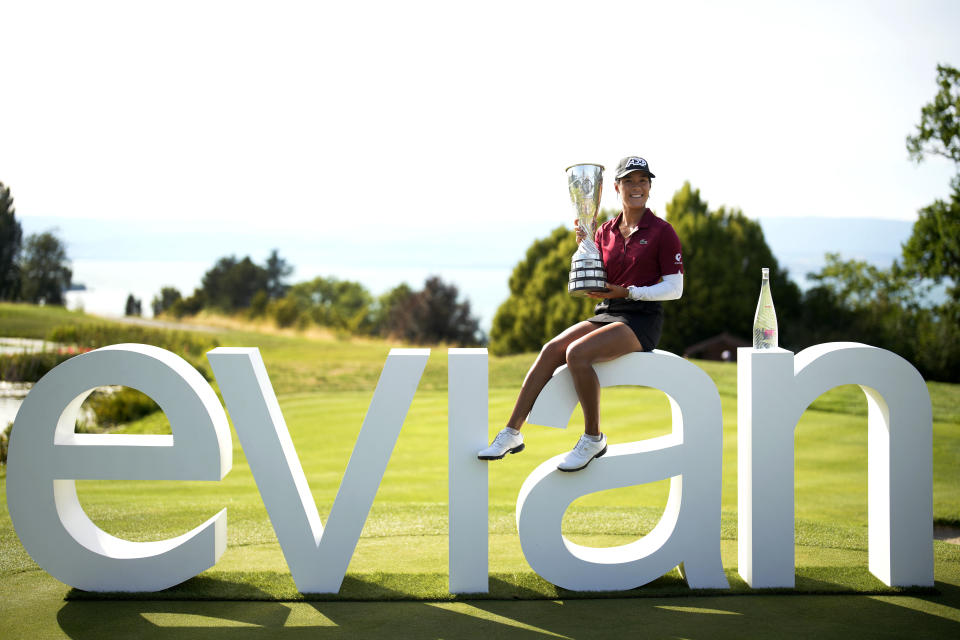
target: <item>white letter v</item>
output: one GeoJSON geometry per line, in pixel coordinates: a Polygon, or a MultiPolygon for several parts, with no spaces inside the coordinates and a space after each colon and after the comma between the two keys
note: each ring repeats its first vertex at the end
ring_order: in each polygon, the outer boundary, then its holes
{"type": "MultiPolygon", "coordinates": [[[[428,358],[430,349],[392,349],[389,353],[325,528],[322,523],[258,348],[216,348],[207,354],[241,444],[298,590],[307,593],[335,593],[339,590],[428,358]]],[[[330,425],[331,437],[336,437],[337,427],[330,425]]]]}

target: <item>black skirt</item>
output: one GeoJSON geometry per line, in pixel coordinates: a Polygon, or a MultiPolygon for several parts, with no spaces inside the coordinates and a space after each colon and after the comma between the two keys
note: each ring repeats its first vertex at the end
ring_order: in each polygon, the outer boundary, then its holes
{"type": "Polygon", "coordinates": [[[586,320],[596,324],[609,324],[615,322],[621,322],[625,324],[634,332],[644,351],[649,352],[654,350],[661,336],[663,321],[663,308],[660,302],[616,300],[606,300],[598,304],[595,309],[595,315],[586,320]]]}

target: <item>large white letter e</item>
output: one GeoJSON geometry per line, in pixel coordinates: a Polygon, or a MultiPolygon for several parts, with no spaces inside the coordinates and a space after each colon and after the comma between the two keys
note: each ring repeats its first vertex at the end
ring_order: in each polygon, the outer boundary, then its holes
{"type": "Polygon", "coordinates": [[[226,512],[225,508],[193,530],[175,538],[151,542],[134,542],[114,537],[98,527],[83,510],[76,492],[75,479],[190,480],[220,480],[230,469],[232,452],[230,431],[225,414],[212,388],[193,367],[177,355],[153,346],[138,344],[117,344],[71,358],[39,380],[21,406],[11,436],[8,467],[7,500],[13,527],[29,555],[52,576],[74,587],[92,591],[155,591],[171,587],[213,566],[226,548],[226,512]],[[75,434],[76,419],[82,403],[94,388],[109,385],[123,385],[137,389],[154,399],[169,418],[172,435],[75,434]]]}

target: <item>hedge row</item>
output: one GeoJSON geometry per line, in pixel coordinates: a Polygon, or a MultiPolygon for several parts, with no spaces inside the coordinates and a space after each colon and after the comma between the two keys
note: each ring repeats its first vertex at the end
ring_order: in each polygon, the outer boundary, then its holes
{"type": "Polygon", "coordinates": [[[61,363],[77,354],[81,350],[77,349],[26,353],[0,354],[0,379],[10,382],[36,382],[48,372],[61,363]]]}
{"type": "Polygon", "coordinates": [[[9,437],[12,425],[12,423],[0,427],[0,464],[5,464],[7,460],[7,456],[9,441],[9,437]]]}
{"type": "Polygon", "coordinates": [[[116,391],[108,392],[97,391],[90,395],[85,403],[95,413],[96,430],[110,429],[136,420],[159,410],[159,406],[149,397],[134,389],[125,387],[116,391]]]}
{"type": "MultiPolygon", "coordinates": [[[[146,327],[111,324],[91,324],[87,325],[67,325],[54,328],[48,336],[47,340],[64,346],[49,351],[0,355],[0,379],[11,382],[36,382],[55,367],[73,356],[108,345],[124,343],[150,344],[180,355],[194,367],[208,380],[212,380],[204,353],[220,345],[216,338],[182,331],[159,330],[146,327]]],[[[96,430],[108,429],[136,420],[160,409],[155,402],[135,389],[125,388],[114,392],[94,392],[85,403],[95,413],[96,424],[91,427],[96,430]]],[[[0,447],[5,449],[6,437],[0,437],[0,447]]]]}
{"type": "Polygon", "coordinates": [[[209,350],[220,345],[213,336],[203,336],[184,331],[156,329],[134,325],[98,324],[88,325],[68,325],[57,327],[49,333],[48,340],[52,342],[75,345],[91,349],[122,343],[138,343],[154,345],[176,353],[187,359],[200,358],[209,350]]]}
{"type": "MultiPolygon", "coordinates": [[[[77,431],[83,433],[101,433],[141,418],[159,410],[159,406],[149,397],[134,389],[125,387],[115,391],[96,391],[89,396],[85,404],[92,410],[95,416],[95,422],[90,425],[78,419],[77,431]]],[[[12,423],[0,426],[0,464],[6,463],[9,440],[12,423]]]]}

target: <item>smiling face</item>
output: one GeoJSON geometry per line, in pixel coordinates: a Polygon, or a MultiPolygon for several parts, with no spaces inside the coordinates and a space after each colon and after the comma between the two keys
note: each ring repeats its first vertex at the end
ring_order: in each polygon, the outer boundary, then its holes
{"type": "Polygon", "coordinates": [[[651,182],[649,177],[644,171],[633,171],[625,176],[615,183],[615,188],[620,197],[624,210],[637,210],[644,211],[651,187],[651,182]]]}

